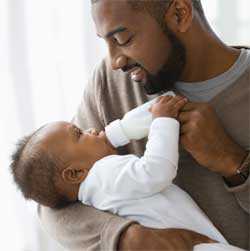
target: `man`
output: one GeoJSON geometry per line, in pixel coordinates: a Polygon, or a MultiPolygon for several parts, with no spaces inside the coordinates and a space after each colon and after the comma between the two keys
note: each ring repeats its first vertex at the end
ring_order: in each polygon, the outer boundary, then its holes
{"type": "MultiPolygon", "coordinates": [[[[85,90],[82,102],[73,122],[84,128],[93,127],[100,129],[132,108],[143,103],[151,98],[148,94],[153,94],[172,89],[188,97],[190,101],[183,109],[179,117],[181,124],[181,146],[179,171],[176,183],[190,194],[231,244],[246,249],[250,248],[249,243],[249,191],[250,181],[249,177],[250,147],[250,55],[249,51],[236,49],[225,45],[213,32],[206,20],[199,0],[146,0],[142,1],[124,0],[94,0],[92,4],[92,12],[98,36],[106,40],[109,50],[109,58],[95,72],[92,79],[85,90]]],[[[69,250],[131,250],[135,249],[148,250],[191,250],[195,244],[210,241],[205,237],[189,231],[175,229],[161,230],[148,229],[128,220],[77,204],[60,211],[56,211],[40,208],[40,216],[46,228],[69,250]]],[[[126,148],[120,149],[120,153],[142,153],[145,145],[144,141],[134,142],[126,148]]]]}

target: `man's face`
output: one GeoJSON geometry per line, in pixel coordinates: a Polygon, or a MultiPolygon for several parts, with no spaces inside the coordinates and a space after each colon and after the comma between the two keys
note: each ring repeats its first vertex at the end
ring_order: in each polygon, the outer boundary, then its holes
{"type": "Polygon", "coordinates": [[[126,0],[117,1],[111,0],[100,0],[92,6],[92,13],[98,36],[102,37],[107,42],[112,68],[116,70],[120,69],[129,74],[133,80],[144,85],[146,92],[150,94],[170,89],[175,82],[179,79],[185,64],[185,50],[181,43],[171,31],[166,27],[162,28],[153,17],[146,12],[133,10],[126,0]]]}

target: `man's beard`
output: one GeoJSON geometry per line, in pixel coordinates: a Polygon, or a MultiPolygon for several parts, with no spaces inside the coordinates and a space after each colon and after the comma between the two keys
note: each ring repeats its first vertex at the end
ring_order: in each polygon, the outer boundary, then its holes
{"type": "Polygon", "coordinates": [[[147,94],[152,95],[150,94],[162,93],[167,91],[173,89],[175,83],[179,80],[185,66],[186,62],[186,49],[182,43],[171,30],[170,31],[167,26],[163,28],[164,32],[167,36],[172,46],[171,51],[166,63],[163,66],[156,74],[151,74],[147,71],[146,83],[142,83],[147,94]]]}

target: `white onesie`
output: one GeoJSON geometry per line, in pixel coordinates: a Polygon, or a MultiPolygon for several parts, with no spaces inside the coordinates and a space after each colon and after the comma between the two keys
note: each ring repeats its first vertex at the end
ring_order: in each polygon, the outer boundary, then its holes
{"type": "MultiPolygon", "coordinates": [[[[226,240],[188,194],[177,186],[172,183],[177,174],[178,160],[179,122],[171,118],[162,117],[156,119],[152,122],[144,156],[140,158],[134,155],[114,155],[108,156],[96,162],[90,171],[87,177],[80,186],[78,198],[82,203],[92,206],[100,210],[111,212],[120,216],[134,220],[147,227],[162,229],[167,228],[180,228],[192,230],[207,236],[223,244],[211,244],[197,245],[194,250],[230,250],[226,240]],[[211,249],[213,245],[216,249],[211,249]]],[[[230,246],[235,251],[240,249],[230,246]]]]}

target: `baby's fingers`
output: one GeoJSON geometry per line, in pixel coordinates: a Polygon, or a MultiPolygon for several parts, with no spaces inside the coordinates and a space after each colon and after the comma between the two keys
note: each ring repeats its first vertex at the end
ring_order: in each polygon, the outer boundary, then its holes
{"type": "Polygon", "coordinates": [[[177,109],[179,111],[188,101],[188,99],[184,97],[180,99],[174,104],[175,109],[177,109]]]}
{"type": "Polygon", "coordinates": [[[168,95],[166,96],[161,96],[157,98],[156,103],[163,102],[167,102],[171,100],[172,98],[173,100],[173,96],[168,95]]]}

